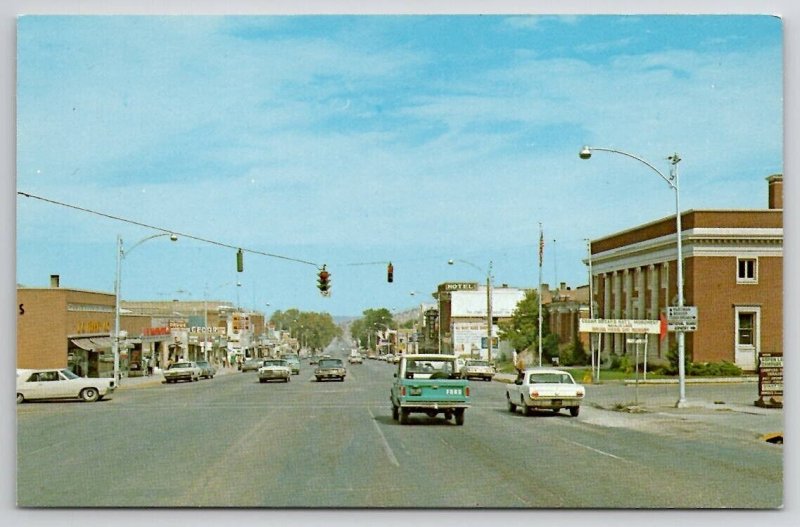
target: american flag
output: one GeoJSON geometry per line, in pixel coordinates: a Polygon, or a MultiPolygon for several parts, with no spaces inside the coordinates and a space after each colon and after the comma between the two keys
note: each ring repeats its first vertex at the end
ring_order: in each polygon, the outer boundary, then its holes
{"type": "Polygon", "coordinates": [[[540,230],[539,251],[539,266],[541,267],[543,263],[543,256],[544,244],[543,231],[540,230]]]}

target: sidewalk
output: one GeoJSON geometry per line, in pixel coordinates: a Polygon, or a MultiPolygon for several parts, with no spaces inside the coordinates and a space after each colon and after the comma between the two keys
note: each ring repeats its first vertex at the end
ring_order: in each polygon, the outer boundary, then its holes
{"type": "MultiPolygon", "coordinates": [[[[166,383],[161,369],[155,369],[153,374],[148,376],[126,377],[122,378],[117,389],[122,390],[152,386],[166,383]]],[[[238,372],[237,367],[224,367],[222,368],[218,368],[215,377],[238,372]]]]}

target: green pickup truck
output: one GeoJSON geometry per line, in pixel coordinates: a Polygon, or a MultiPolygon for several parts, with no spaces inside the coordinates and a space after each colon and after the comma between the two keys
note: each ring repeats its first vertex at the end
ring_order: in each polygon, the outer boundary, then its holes
{"type": "Polygon", "coordinates": [[[433,418],[441,412],[447,420],[455,417],[456,425],[463,425],[465,411],[469,406],[469,386],[467,381],[460,378],[460,373],[456,368],[456,357],[452,355],[428,354],[402,355],[391,389],[390,396],[392,407],[392,418],[403,424],[408,424],[410,413],[424,413],[433,418]]]}

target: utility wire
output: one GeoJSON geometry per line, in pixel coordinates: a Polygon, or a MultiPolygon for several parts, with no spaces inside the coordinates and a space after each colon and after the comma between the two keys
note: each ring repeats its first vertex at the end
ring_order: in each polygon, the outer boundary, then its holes
{"type": "Polygon", "coordinates": [[[85,212],[110,219],[127,223],[159,231],[170,234],[174,234],[181,237],[231,249],[240,249],[244,252],[311,265],[315,267],[320,267],[316,263],[300,259],[240,247],[221,242],[200,237],[132,220],[65,203],[17,190],[17,194],[49,203],[85,212]]]}

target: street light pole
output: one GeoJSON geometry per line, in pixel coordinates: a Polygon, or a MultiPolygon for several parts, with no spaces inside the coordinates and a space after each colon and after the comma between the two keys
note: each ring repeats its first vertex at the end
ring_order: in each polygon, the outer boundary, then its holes
{"type": "MultiPolygon", "coordinates": [[[[492,357],[492,332],[493,326],[492,303],[492,278],[491,274],[493,262],[490,259],[486,278],[487,304],[487,358],[491,363],[492,357]]],[[[483,269],[472,263],[464,260],[456,260],[450,259],[447,264],[452,265],[457,261],[469,265],[483,273],[483,269]]]]}
{"type": "MultiPolygon", "coordinates": [[[[115,305],[114,334],[112,341],[112,351],[114,363],[114,382],[119,384],[120,378],[120,353],[119,349],[120,327],[120,298],[122,267],[122,261],[125,256],[125,252],[123,248],[123,241],[120,235],[117,235],[116,260],[115,281],[114,285],[115,305]]],[[[164,232],[146,237],[133,244],[127,252],[128,254],[139,245],[153,238],[164,236],[170,236],[170,241],[177,241],[177,237],[174,233],[164,232]]]]}
{"type": "MultiPolygon", "coordinates": [[[[666,158],[670,163],[670,175],[666,176],[649,162],[636,155],[615,149],[584,146],[581,150],[579,155],[580,159],[590,159],[593,150],[615,153],[626,156],[643,163],[659,175],[675,192],[677,256],[677,277],[678,307],[684,307],[683,261],[682,242],[682,228],[679,193],[679,179],[677,165],[681,160],[680,156],[676,153],[666,158]]],[[[682,329],[678,329],[677,334],[678,352],[679,398],[675,407],[682,408],[687,405],[685,394],[685,336],[682,329]]]]}

